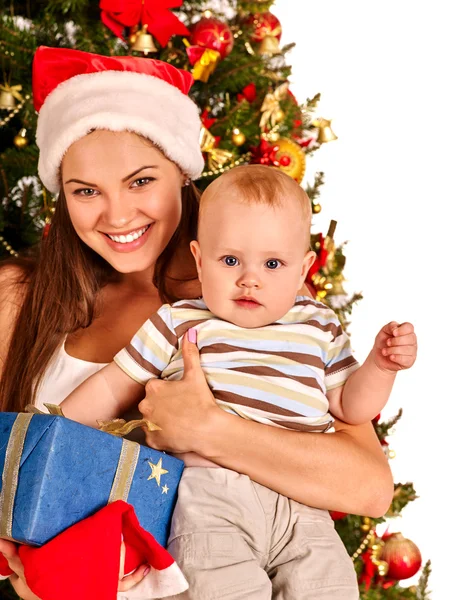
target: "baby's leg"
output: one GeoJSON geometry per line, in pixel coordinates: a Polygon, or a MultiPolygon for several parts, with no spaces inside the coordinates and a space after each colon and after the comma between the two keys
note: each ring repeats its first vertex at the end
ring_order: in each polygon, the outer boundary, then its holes
{"type": "Polygon", "coordinates": [[[187,467],[184,472],[178,491],[178,499],[173,518],[168,550],[177,562],[189,583],[189,590],[183,594],[174,596],[174,600],[269,600],[272,596],[272,585],[264,569],[266,556],[265,552],[266,522],[251,482],[247,477],[226,469],[219,468],[187,467]]]}
{"type": "Polygon", "coordinates": [[[269,557],[268,573],[272,580],[274,600],[359,600],[359,595],[356,575],[353,564],[344,545],[338,536],[328,512],[305,506],[280,496],[277,519],[274,529],[273,539],[275,543],[272,547],[269,557]],[[286,527],[287,519],[291,523],[286,527]]]}

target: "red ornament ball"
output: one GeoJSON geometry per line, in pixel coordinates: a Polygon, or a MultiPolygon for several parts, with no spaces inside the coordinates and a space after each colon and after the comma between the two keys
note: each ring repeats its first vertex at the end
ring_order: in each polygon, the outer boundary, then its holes
{"type": "Polygon", "coordinates": [[[285,167],[289,166],[291,162],[291,158],[290,157],[286,155],[282,155],[279,159],[279,162],[281,166],[285,167]]]}
{"type": "Polygon", "coordinates": [[[218,51],[223,59],[231,53],[234,42],[234,38],[231,30],[228,25],[215,18],[208,18],[204,17],[194,24],[191,30],[191,44],[218,51]]]}
{"type": "Polygon", "coordinates": [[[415,575],[419,570],[421,566],[422,560],[421,554],[419,549],[411,540],[404,538],[401,533],[394,533],[385,538],[385,543],[382,550],[381,556],[381,560],[386,561],[388,565],[387,577],[390,579],[400,580],[409,578],[415,575]]]}
{"type": "Polygon", "coordinates": [[[252,15],[251,15],[246,22],[253,27],[253,32],[251,36],[251,41],[256,42],[262,42],[266,36],[274,36],[279,42],[281,37],[282,31],[281,24],[277,17],[269,11],[252,15]]]}

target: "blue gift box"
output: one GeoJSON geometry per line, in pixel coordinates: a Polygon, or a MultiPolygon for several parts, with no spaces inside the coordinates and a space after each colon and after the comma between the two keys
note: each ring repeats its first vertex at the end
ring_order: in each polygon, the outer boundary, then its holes
{"type": "Polygon", "coordinates": [[[119,499],[125,500],[133,506],[141,526],[152,534],[161,545],[165,546],[168,538],[171,517],[176,500],[177,490],[184,466],[182,461],[164,453],[78,423],[60,416],[19,413],[0,413],[0,471],[2,475],[0,499],[0,537],[39,547],[75,523],[93,514],[110,502],[119,499]]]}

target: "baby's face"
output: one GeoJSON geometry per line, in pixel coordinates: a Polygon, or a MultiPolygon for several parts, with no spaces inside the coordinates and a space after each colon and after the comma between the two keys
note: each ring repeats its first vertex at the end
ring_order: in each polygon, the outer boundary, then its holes
{"type": "Polygon", "coordinates": [[[246,328],[260,327],[272,323],[286,314],[293,305],[298,291],[302,285],[314,256],[310,251],[305,256],[304,243],[304,224],[297,199],[283,201],[283,206],[269,206],[265,204],[248,204],[230,197],[225,202],[213,201],[202,210],[198,242],[192,242],[191,247],[196,259],[204,300],[210,311],[222,319],[246,328]]]}

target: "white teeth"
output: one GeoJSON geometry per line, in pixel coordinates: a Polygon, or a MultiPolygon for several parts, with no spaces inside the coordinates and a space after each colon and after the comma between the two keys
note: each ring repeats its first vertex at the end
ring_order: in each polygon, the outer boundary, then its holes
{"type": "Polygon", "coordinates": [[[121,244],[129,243],[139,238],[146,232],[150,225],[144,227],[129,234],[125,235],[114,236],[114,235],[107,234],[110,239],[117,243],[123,243],[121,244]]]}

